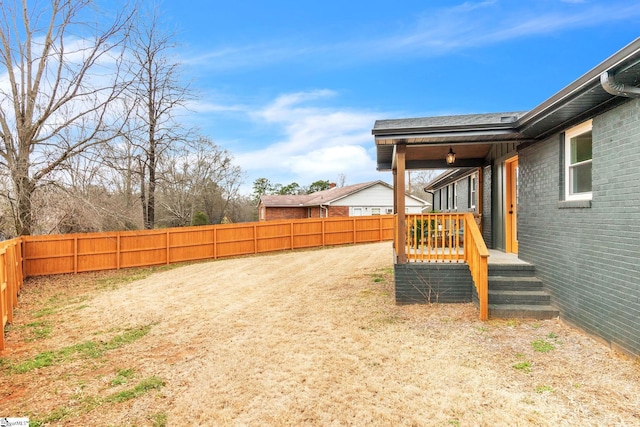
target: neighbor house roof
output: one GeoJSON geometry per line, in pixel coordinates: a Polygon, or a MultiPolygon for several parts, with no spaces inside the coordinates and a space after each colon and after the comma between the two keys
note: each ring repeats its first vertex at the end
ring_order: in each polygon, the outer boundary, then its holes
{"type": "Polygon", "coordinates": [[[445,171],[426,184],[424,191],[436,189],[457,181],[462,178],[468,175],[477,170],[477,168],[461,168],[459,169],[450,169],[445,171]]]}
{"type": "MultiPolygon", "coordinates": [[[[328,205],[346,197],[376,185],[382,185],[392,190],[391,186],[383,181],[379,180],[340,187],[334,187],[330,189],[316,192],[310,194],[296,195],[262,195],[260,199],[262,203],[265,207],[309,207],[323,205],[328,205]]],[[[425,204],[429,203],[415,197],[407,195],[425,204]]]]}
{"type": "Polygon", "coordinates": [[[393,168],[394,151],[397,144],[405,144],[413,150],[407,152],[406,169],[433,168],[448,168],[444,159],[449,148],[459,144],[455,167],[482,166],[485,157],[493,144],[508,142],[536,142],[554,133],[625,102],[626,98],[608,92],[600,81],[605,72],[613,79],[614,85],[633,87],[640,85],[640,38],[638,38],[538,106],[527,112],[496,113],[387,120],[377,120],[372,131],[376,141],[378,170],[389,170],[393,168]]]}

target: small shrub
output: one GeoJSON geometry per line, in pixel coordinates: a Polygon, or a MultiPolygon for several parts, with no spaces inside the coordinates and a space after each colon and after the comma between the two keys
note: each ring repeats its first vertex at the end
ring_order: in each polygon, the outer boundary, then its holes
{"type": "Polygon", "coordinates": [[[203,211],[199,211],[194,214],[194,215],[192,219],[192,223],[191,225],[195,226],[199,226],[208,225],[209,223],[209,219],[206,213],[202,212],[203,211]]]}

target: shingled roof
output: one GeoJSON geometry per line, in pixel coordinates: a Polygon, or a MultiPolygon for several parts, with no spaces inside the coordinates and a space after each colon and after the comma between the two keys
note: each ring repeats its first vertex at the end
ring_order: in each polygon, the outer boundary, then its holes
{"type": "Polygon", "coordinates": [[[358,192],[375,185],[380,184],[392,189],[388,184],[380,180],[340,187],[336,187],[326,190],[315,192],[310,194],[296,195],[262,195],[260,199],[262,203],[265,207],[306,207],[323,205],[327,205],[345,197],[358,192]]]}

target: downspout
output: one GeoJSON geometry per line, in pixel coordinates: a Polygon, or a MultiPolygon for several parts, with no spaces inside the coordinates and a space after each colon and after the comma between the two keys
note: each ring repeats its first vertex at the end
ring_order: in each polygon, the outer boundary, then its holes
{"type": "Polygon", "coordinates": [[[608,71],[604,71],[600,76],[601,85],[606,92],[615,96],[621,96],[631,98],[640,98],[640,88],[622,83],[615,80],[615,76],[608,71]]]}

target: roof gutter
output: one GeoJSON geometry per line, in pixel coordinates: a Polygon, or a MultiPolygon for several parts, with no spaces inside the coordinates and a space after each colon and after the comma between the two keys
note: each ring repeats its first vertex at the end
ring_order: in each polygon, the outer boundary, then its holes
{"type": "Polygon", "coordinates": [[[600,81],[601,85],[605,91],[612,95],[617,96],[621,96],[631,98],[640,98],[640,88],[622,83],[616,81],[615,76],[609,71],[604,71],[600,76],[600,81]]]}

